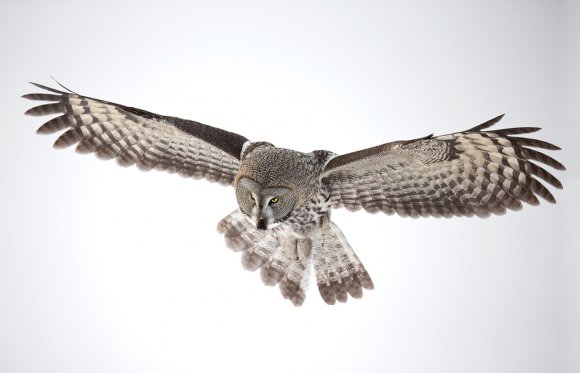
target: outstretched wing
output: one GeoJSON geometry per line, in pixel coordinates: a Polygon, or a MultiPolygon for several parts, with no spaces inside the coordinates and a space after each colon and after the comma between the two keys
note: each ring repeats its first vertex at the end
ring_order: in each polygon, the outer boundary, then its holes
{"type": "Polygon", "coordinates": [[[562,185],[554,176],[532,161],[540,162],[559,170],[566,169],[562,164],[549,156],[531,148],[558,150],[557,146],[543,141],[515,136],[538,131],[539,128],[526,127],[484,131],[499,121],[503,115],[466,131],[437,137],[429,136],[415,140],[394,142],[335,157],[327,165],[322,175],[322,181],[330,190],[333,207],[345,207],[351,210],[362,208],[370,212],[382,211],[389,214],[396,213],[403,216],[488,216],[492,213],[501,215],[506,209],[519,210],[523,201],[535,206],[539,203],[538,196],[554,204],[555,199],[542,181],[560,189],[562,185]]]}
{"type": "Polygon", "coordinates": [[[95,152],[98,157],[105,159],[116,158],[120,165],[127,166],[135,164],[140,168],[146,170],[154,168],[197,178],[204,178],[226,184],[231,184],[240,166],[240,154],[247,139],[243,136],[197,122],[155,114],[147,111],[81,95],[71,92],[65,92],[37,84],[32,84],[52,93],[36,93],[23,95],[27,99],[53,102],[31,108],[26,114],[35,116],[55,114],[63,114],[50,120],[40,127],[37,132],[43,134],[50,134],[66,129],[54,143],[55,148],[61,148],[76,144],[76,150],[81,153],[95,152]]]}

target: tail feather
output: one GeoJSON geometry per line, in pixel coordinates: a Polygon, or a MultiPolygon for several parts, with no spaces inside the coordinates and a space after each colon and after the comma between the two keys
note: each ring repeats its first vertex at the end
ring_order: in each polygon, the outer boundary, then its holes
{"type": "Polygon", "coordinates": [[[243,251],[241,259],[244,268],[255,272],[260,267],[260,273],[263,283],[269,286],[278,285],[283,297],[290,300],[294,305],[298,306],[304,303],[310,269],[310,261],[305,262],[299,258],[290,258],[286,253],[284,244],[286,240],[281,227],[265,231],[257,230],[239,209],[226,216],[218,225],[218,232],[224,234],[227,246],[236,251],[243,251]]]}
{"type": "Polygon", "coordinates": [[[288,270],[290,264],[288,259],[285,254],[281,246],[274,246],[273,254],[269,259],[261,268],[260,272],[262,281],[268,286],[272,286],[277,285],[280,281],[285,275],[288,270]]]}
{"type": "Polygon", "coordinates": [[[301,261],[293,260],[289,265],[287,273],[279,284],[280,290],[284,298],[288,299],[295,305],[302,305],[305,299],[309,281],[310,273],[310,264],[309,260],[306,267],[301,261]]]}
{"type": "Polygon", "coordinates": [[[219,233],[224,235],[227,246],[234,251],[238,252],[247,250],[253,247],[255,243],[263,240],[265,234],[261,231],[254,229],[252,224],[238,208],[219,222],[217,229],[219,233]]]}
{"type": "Polygon", "coordinates": [[[319,291],[324,301],[328,304],[347,301],[349,295],[354,298],[362,297],[364,289],[373,289],[372,280],[340,230],[333,222],[326,224],[308,233],[308,237],[300,238],[289,236],[283,225],[267,231],[257,230],[249,219],[247,219],[239,209],[226,216],[218,225],[218,232],[224,235],[228,247],[235,251],[242,252],[242,264],[247,270],[256,271],[259,267],[262,280],[268,286],[278,285],[283,297],[290,300],[296,307],[304,303],[311,267],[314,266],[319,291]]]}
{"type": "Polygon", "coordinates": [[[370,277],[359,258],[358,258],[340,230],[332,221],[328,225],[315,232],[315,238],[313,238],[313,259],[318,288],[323,300],[328,304],[334,304],[337,300],[340,302],[346,302],[349,294],[354,298],[361,298],[363,294],[363,289],[372,290],[374,286],[370,277]]]}
{"type": "Polygon", "coordinates": [[[272,255],[271,248],[278,243],[272,237],[266,237],[260,241],[253,247],[249,248],[243,252],[241,257],[242,265],[245,269],[251,271],[255,271],[266,263],[272,255]]]}

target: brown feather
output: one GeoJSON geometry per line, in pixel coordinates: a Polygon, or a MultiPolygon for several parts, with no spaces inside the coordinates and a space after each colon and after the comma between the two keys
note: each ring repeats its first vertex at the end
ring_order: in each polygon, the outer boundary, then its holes
{"type": "Polygon", "coordinates": [[[531,146],[557,151],[557,146],[541,140],[515,137],[509,135],[537,132],[535,127],[510,128],[501,130],[480,132],[498,122],[500,116],[464,132],[414,141],[394,142],[336,157],[328,163],[322,176],[322,181],[329,189],[334,207],[344,207],[350,210],[364,209],[371,212],[382,211],[388,214],[396,213],[402,216],[418,217],[425,216],[486,216],[505,213],[506,209],[516,210],[522,208],[521,201],[534,205],[539,203],[537,195],[553,203],[554,197],[540,181],[536,180],[534,176],[557,188],[563,187],[559,180],[546,170],[530,161],[539,161],[560,170],[565,169],[561,163],[542,153],[523,146],[531,146]]]}
{"type": "Polygon", "coordinates": [[[36,131],[40,134],[50,134],[63,130],[67,130],[55,140],[55,148],[63,148],[77,144],[76,148],[79,153],[93,152],[101,159],[117,158],[120,165],[137,164],[140,169],[148,170],[154,168],[196,177],[204,176],[210,181],[218,181],[225,184],[231,184],[239,168],[240,162],[239,158],[243,145],[247,141],[245,137],[197,122],[158,115],[147,111],[81,95],[71,92],[65,92],[33,83],[32,84],[51,93],[35,93],[24,95],[24,98],[37,101],[57,101],[52,103],[35,106],[25,113],[34,116],[57,114],[63,114],[47,121],[36,131]],[[182,158],[177,152],[188,154],[182,158]]]}

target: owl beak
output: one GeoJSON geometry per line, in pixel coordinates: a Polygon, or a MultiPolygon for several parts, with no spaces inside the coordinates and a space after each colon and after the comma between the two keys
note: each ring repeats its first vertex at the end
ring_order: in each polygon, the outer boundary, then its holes
{"type": "Polygon", "coordinates": [[[266,230],[267,228],[267,221],[265,217],[259,216],[257,220],[256,227],[257,229],[262,230],[266,230]]]}
{"type": "Polygon", "coordinates": [[[260,230],[266,230],[267,228],[267,219],[263,216],[261,212],[262,208],[259,201],[260,201],[259,197],[253,194],[254,199],[256,206],[254,210],[256,224],[256,228],[260,230]]]}

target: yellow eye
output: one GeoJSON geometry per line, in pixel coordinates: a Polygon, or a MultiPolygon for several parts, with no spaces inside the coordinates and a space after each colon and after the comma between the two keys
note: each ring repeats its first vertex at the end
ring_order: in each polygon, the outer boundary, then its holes
{"type": "Polygon", "coordinates": [[[270,202],[271,203],[276,203],[280,200],[279,199],[278,197],[275,197],[271,199],[270,202]]]}

